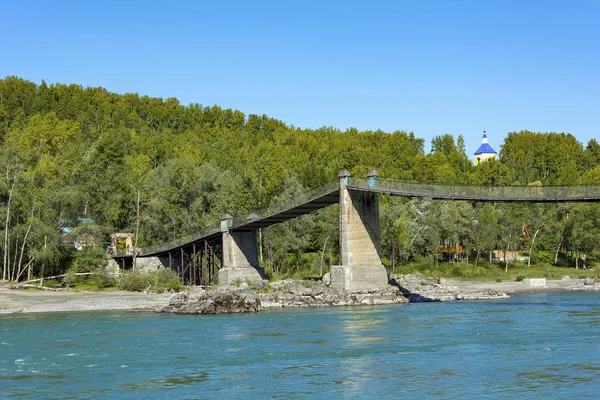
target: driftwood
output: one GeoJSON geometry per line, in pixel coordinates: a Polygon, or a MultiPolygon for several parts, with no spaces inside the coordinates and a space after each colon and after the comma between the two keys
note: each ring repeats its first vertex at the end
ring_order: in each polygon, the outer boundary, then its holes
{"type": "Polygon", "coordinates": [[[62,291],[69,290],[66,288],[56,288],[46,287],[37,285],[22,283],[21,284],[17,284],[10,287],[11,289],[32,288],[40,289],[50,291],[62,291]]]}
{"type": "MultiPolygon", "coordinates": [[[[18,283],[10,287],[13,289],[32,287],[38,288],[46,290],[55,290],[53,291],[66,290],[61,288],[50,288],[42,286],[41,281],[51,279],[62,278],[70,276],[81,276],[98,275],[98,273],[91,272],[87,273],[71,273],[53,276],[40,278],[23,282],[22,283],[18,283]],[[33,285],[34,282],[41,282],[37,285],[33,285]]],[[[121,273],[108,273],[108,275],[121,276],[121,273]]]]}

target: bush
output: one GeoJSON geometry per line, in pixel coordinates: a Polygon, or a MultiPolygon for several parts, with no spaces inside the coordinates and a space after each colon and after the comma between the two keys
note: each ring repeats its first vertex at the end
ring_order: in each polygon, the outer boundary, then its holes
{"type": "Polygon", "coordinates": [[[516,276],[515,281],[520,282],[522,282],[525,278],[525,276],[520,274],[516,276]]]}
{"type": "Polygon", "coordinates": [[[125,272],[120,278],[117,284],[118,289],[128,291],[142,292],[143,291],[150,288],[152,286],[152,282],[150,277],[150,273],[145,273],[135,272],[125,272]]]}
{"type": "Polygon", "coordinates": [[[117,283],[117,279],[114,275],[110,275],[108,271],[104,267],[95,271],[95,275],[91,275],[88,280],[91,285],[95,287],[100,289],[104,288],[115,287],[117,283]]]}
{"type": "Polygon", "coordinates": [[[43,282],[43,286],[46,287],[58,287],[62,286],[62,283],[55,279],[44,279],[43,282]]]}
{"type": "Polygon", "coordinates": [[[88,247],[76,252],[72,263],[69,272],[74,273],[84,273],[96,271],[106,267],[109,257],[107,253],[101,247],[95,248],[88,247]]]}
{"type": "Polygon", "coordinates": [[[555,254],[551,251],[534,251],[532,254],[532,264],[543,264],[550,265],[554,263],[554,258],[555,254]]]}
{"type": "Polygon", "coordinates": [[[69,286],[90,285],[99,288],[104,288],[114,286],[116,282],[106,271],[106,265],[108,264],[109,256],[101,247],[97,248],[87,247],[80,251],[76,251],[72,262],[66,274],[87,273],[101,274],[100,278],[94,275],[88,276],[66,276],[62,281],[69,286]]]}
{"type": "Polygon", "coordinates": [[[157,288],[156,291],[160,293],[166,291],[179,291],[183,289],[183,284],[182,279],[178,276],[176,272],[170,269],[161,269],[156,272],[151,274],[155,275],[155,283],[157,288]]]}
{"type": "Polygon", "coordinates": [[[161,270],[144,273],[136,271],[126,272],[119,280],[117,286],[120,290],[143,292],[147,290],[152,292],[161,293],[165,291],[180,291],[183,287],[183,282],[176,272],[170,269],[159,269],[161,270]]]}

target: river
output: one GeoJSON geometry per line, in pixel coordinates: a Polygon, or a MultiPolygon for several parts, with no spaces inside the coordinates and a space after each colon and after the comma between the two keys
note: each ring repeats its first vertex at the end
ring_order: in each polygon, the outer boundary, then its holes
{"type": "Polygon", "coordinates": [[[517,296],[497,301],[430,303],[389,306],[272,310],[250,315],[192,316],[146,313],[100,312],[8,315],[0,317],[0,398],[170,398],[174,399],[255,398],[317,398],[322,399],[345,398],[386,399],[407,398],[464,398],[481,399],[598,398],[600,391],[600,293],[555,293],[517,296]]]}

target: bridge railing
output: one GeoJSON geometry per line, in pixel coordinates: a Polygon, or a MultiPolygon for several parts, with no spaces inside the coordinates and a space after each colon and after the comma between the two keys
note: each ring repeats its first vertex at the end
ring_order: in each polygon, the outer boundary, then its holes
{"type": "MultiPolygon", "coordinates": [[[[332,182],[319,188],[307,191],[297,195],[291,196],[286,200],[281,202],[254,212],[255,216],[254,221],[269,217],[311,201],[339,189],[339,182],[332,182]]],[[[190,235],[185,235],[166,242],[154,245],[143,247],[140,254],[142,255],[166,252],[167,251],[201,239],[214,234],[220,231],[220,227],[218,224],[214,227],[207,228],[190,235]]],[[[234,218],[232,227],[240,227],[250,222],[248,219],[234,218]]]]}
{"type": "Polygon", "coordinates": [[[383,179],[379,180],[375,186],[369,185],[369,181],[362,179],[353,179],[349,187],[384,192],[388,191],[397,194],[403,194],[408,196],[456,199],[493,199],[506,201],[531,200],[545,201],[562,200],[589,200],[600,199],[600,186],[594,185],[552,186],[497,186],[449,184],[417,182],[402,181],[383,179]]]}
{"type": "Polygon", "coordinates": [[[217,226],[213,227],[206,228],[192,234],[182,236],[171,240],[167,242],[160,243],[155,245],[147,246],[142,248],[141,255],[164,252],[169,250],[175,248],[179,247],[188,243],[196,241],[219,232],[220,228],[217,224],[217,226]]]}
{"type": "MultiPolygon", "coordinates": [[[[294,208],[328,194],[339,190],[339,182],[335,181],[327,184],[321,187],[304,192],[297,195],[291,195],[285,200],[265,208],[260,209],[254,212],[256,216],[254,219],[255,221],[269,217],[294,208]]],[[[250,222],[246,219],[234,218],[233,227],[240,227],[250,222]]]]}

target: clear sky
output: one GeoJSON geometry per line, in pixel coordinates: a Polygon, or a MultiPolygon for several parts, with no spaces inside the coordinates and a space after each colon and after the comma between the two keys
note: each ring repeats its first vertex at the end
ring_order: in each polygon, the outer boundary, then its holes
{"type": "Polygon", "coordinates": [[[487,130],[491,145],[497,150],[507,132],[520,130],[570,132],[586,145],[588,139],[600,137],[600,0],[494,0],[328,1],[324,0],[157,1],[110,0],[94,1],[19,1],[4,1],[0,13],[0,77],[14,75],[40,83],[76,83],[85,86],[101,86],[118,93],[133,92],[160,97],[177,97],[182,104],[197,103],[238,109],[246,113],[265,114],[299,127],[314,128],[325,126],[391,131],[405,130],[425,139],[428,147],[432,136],[447,133],[465,136],[470,155],[478,148],[483,129],[487,130]]]}

